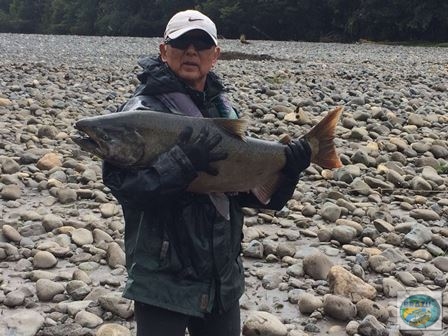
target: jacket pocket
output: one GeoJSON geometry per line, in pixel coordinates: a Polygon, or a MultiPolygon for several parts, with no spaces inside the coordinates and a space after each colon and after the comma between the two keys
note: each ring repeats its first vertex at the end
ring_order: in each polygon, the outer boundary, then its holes
{"type": "Polygon", "coordinates": [[[179,277],[183,277],[187,276],[189,272],[188,270],[188,266],[184,265],[175,248],[170,240],[163,240],[161,244],[159,256],[159,269],[171,272],[175,275],[179,277]]]}

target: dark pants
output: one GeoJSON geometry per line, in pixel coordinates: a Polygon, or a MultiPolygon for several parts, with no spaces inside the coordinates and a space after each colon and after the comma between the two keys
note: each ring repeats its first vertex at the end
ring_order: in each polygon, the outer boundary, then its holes
{"type": "Polygon", "coordinates": [[[135,318],[137,325],[137,336],[184,336],[187,327],[191,336],[240,336],[240,309],[238,301],[226,312],[220,314],[214,312],[206,314],[204,318],[194,317],[171,311],[157,307],[145,304],[135,301],[135,318]]]}

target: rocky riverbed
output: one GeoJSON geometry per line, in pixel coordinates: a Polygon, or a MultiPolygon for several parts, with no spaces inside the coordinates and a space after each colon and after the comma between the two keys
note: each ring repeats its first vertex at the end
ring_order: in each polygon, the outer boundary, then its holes
{"type": "MultiPolygon", "coordinates": [[[[448,321],[447,257],[448,243],[448,66],[447,49],[358,44],[331,44],[255,41],[244,45],[234,40],[222,40],[223,56],[216,69],[228,86],[230,97],[245,119],[250,120],[249,133],[253,136],[276,141],[285,133],[295,136],[303,134],[329,110],[339,105],[346,108],[337,130],[336,144],[345,167],[329,171],[313,165],[304,174],[291,201],[279,212],[247,209],[243,244],[246,272],[246,293],[241,300],[244,335],[298,336],[303,335],[443,335],[444,331],[398,331],[398,293],[406,289],[443,295],[443,329],[448,321]]],[[[100,160],[82,151],[70,139],[75,119],[112,112],[131,95],[136,85],[137,58],[156,53],[159,39],[0,34],[0,229],[0,335],[16,336],[135,335],[132,303],[119,297],[126,279],[123,249],[123,221],[120,207],[101,181],[100,160]]]]}

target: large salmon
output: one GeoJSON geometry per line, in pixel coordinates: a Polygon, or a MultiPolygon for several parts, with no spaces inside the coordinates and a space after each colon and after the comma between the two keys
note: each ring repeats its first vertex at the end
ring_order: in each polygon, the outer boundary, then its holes
{"type": "MultiPolygon", "coordinates": [[[[202,193],[219,192],[239,192],[252,190],[261,202],[267,202],[275,189],[286,161],[285,144],[278,142],[262,140],[244,136],[247,125],[246,121],[241,119],[201,118],[143,110],[135,110],[81,119],[75,123],[75,127],[84,137],[71,137],[81,148],[121,167],[137,168],[149,166],[155,158],[175,145],[180,133],[188,126],[193,129],[193,136],[198,134],[203,127],[208,128],[210,136],[217,133],[221,134],[222,140],[214,149],[228,153],[227,159],[212,163],[219,173],[216,177],[201,172],[188,188],[189,191],[202,193]]],[[[336,168],[342,166],[333,142],[336,125],[342,112],[342,106],[331,111],[309,132],[303,136],[311,146],[312,152],[311,161],[325,168],[336,168]]]]}

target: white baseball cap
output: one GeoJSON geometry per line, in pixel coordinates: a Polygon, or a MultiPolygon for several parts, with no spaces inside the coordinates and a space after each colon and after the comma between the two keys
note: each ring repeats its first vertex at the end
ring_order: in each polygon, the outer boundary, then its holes
{"type": "Polygon", "coordinates": [[[186,10],[177,13],[171,18],[166,27],[164,35],[164,40],[171,39],[175,39],[179,37],[189,31],[197,29],[202,30],[208,34],[212,39],[216,45],[218,45],[217,32],[216,26],[210,18],[198,11],[194,10],[186,10]]]}

